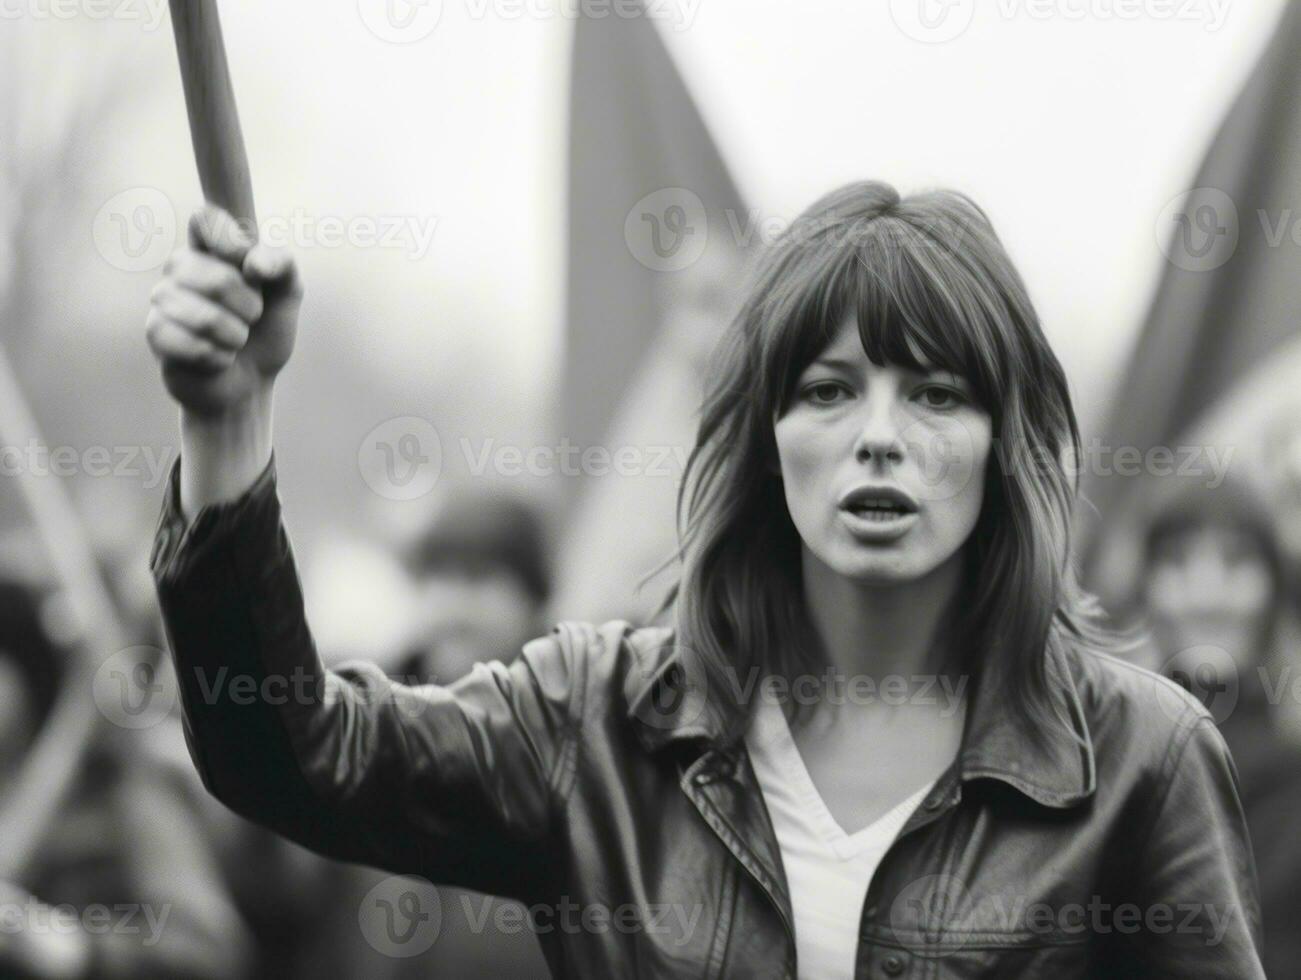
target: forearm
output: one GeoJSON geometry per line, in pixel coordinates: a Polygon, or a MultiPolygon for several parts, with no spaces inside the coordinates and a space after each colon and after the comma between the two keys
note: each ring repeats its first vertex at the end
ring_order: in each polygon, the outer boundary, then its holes
{"type": "MultiPolygon", "coordinates": [[[[152,566],[175,665],[192,755],[208,789],[234,810],[296,838],[322,802],[304,778],[304,754],[313,754],[312,738],[322,745],[330,740],[324,719],[331,713],[319,696],[326,677],[305,619],[302,593],[280,514],[272,459],[236,499],[213,502],[186,519],[179,510],[180,482],[189,461],[183,456],[169,485],[152,566]]],[[[202,477],[214,456],[193,468],[202,477]]],[[[327,847],[329,842],[313,839],[308,846],[327,847]]],[[[211,480],[202,486],[209,493],[218,484],[211,480]]]]}

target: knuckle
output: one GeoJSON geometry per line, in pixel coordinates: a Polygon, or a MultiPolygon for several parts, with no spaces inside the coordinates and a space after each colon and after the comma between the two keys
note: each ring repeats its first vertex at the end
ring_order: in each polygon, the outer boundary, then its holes
{"type": "Polygon", "coordinates": [[[189,227],[194,231],[197,238],[202,241],[206,242],[210,241],[213,222],[210,215],[211,205],[204,204],[193,211],[189,219],[189,227]]]}
{"type": "Polygon", "coordinates": [[[181,284],[188,286],[201,282],[203,277],[206,257],[201,253],[190,250],[184,250],[177,258],[171,278],[181,284]]]}
{"type": "Polygon", "coordinates": [[[222,295],[229,296],[236,294],[244,285],[243,277],[234,267],[226,263],[221,263],[219,267],[215,272],[213,278],[213,289],[222,295]]]}
{"type": "Polygon", "coordinates": [[[220,333],[223,322],[223,314],[217,309],[206,306],[197,312],[193,324],[194,332],[199,336],[206,338],[212,338],[220,333]]]}

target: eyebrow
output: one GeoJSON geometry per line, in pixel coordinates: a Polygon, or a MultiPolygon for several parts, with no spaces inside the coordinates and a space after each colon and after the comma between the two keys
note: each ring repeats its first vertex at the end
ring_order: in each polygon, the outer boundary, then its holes
{"type": "Polygon", "coordinates": [[[857,365],[847,360],[839,358],[829,358],[819,357],[812,362],[812,365],[821,366],[848,371],[856,369],[857,365]]]}

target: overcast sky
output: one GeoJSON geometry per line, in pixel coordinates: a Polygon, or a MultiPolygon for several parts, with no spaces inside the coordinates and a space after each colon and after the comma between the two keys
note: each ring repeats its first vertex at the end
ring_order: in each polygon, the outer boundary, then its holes
{"type": "MultiPolygon", "coordinates": [[[[990,212],[1020,264],[1075,385],[1087,423],[1106,389],[1106,372],[1126,350],[1160,272],[1157,215],[1190,181],[1202,149],[1282,8],[1277,0],[979,0],[954,0],[960,34],[940,44],[917,39],[903,0],[656,0],[657,21],[751,203],[765,216],[785,220],[837,182],[874,175],[908,188],[946,184],[971,192],[990,212]]],[[[572,4],[607,0],[443,0],[426,10],[392,0],[421,29],[418,37],[384,38],[383,0],[317,0],[275,4],[225,0],[220,5],[262,214],[368,216],[406,222],[405,246],[356,249],[312,245],[300,251],[313,302],[345,288],[370,294],[377,315],[367,327],[367,355],[399,375],[465,344],[491,353],[522,399],[544,396],[556,368],[562,305],[565,90],[572,4]]],[[[50,0],[5,0],[32,37],[64,43],[75,28],[101,46],[110,39],[148,80],[130,117],[135,139],[118,141],[96,172],[95,202],[137,184],[160,188],[183,215],[198,200],[166,20],[150,31],[149,9],[162,0],[113,0],[114,22],[69,24],[47,13],[50,0]]],[[[33,69],[44,86],[73,67],[65,57],[33,69]]]]}
{"type": "MultiPolygon", "coordinates": [[[[538,410],[553,394],[562,334],[567,70],[573,5],[601,0],[336,0],[220,1],[260,214],[307,235],[294,245],[309,287],[299,353],[278,399],[285,473],[305,554],[347,520],[359,524],[358,499],[397,514],[400,505],[365,492],[354,458],[366,431],[394,415],[463,412],[450,428],[527,441],[548,432],[538,410]],[[386,243],[339,245],[310,229],[328,217],[356,232],[391,233],[386,243]]],[[[1023,272],[1073,384],[1086,435],[1096,426],[1118,362],[1128,350],[1163,266],[1157,219],[1170,200],[1188,188],[1207,142],[1271,30],[1283,0],[947,0],[927,0],[930,14],[950,13],[928,34],[913,0],[654,0],[659,27],[760,221],[783,223],[831,186],[875,176],[907,190],[943,184],[970,192],[989,211],[1023,272]]],[[[45,316],[24,380],[55,438],[174,444],[174,419],[140,337],[148,295],[185,216],[200,201],[164,0],[0,0],[0,69],[7,73],[0,109],[16,106],[19,119],[5,115],[8,159],[36,167],[71,106],[104,87],[112,95],[77,148],[77,186],[63,186],[71,223],[35,245],[27,224],[4,223],[16,239],[39,251],[35,279],[45,316]],[[156,249],[139,258],[118,241],[145,200],[159,223],[143,230],[156,249]],[[95,399],[66,399],[66,392],[91,388],[95,399]]],[[[0,174],[0,217],[12,214],[12,185],[0,174]]],[[[344,594],[357,592],[356,557],[348,552],[344,594]]],[[[124,484],[131,498],[149,508],[149,497],[124,484]]]]}

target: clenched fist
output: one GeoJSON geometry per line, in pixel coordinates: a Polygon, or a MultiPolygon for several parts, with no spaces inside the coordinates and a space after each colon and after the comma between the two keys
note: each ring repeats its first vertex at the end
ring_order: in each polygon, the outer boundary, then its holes
{"type": "Polygon", "coordinates": [[[177,249],[167,261],[162,278],[153,291],[147,322],[148,343],[160,362],[167,390],[190,416],[199,419],[224,417],[269,394],[276,374],[284,367],[292,352],[303,291],[295,263],[287,251],[254,242],[227,212],[210,204],[195,212],[188,221],[187,244],[177,249]]]}

